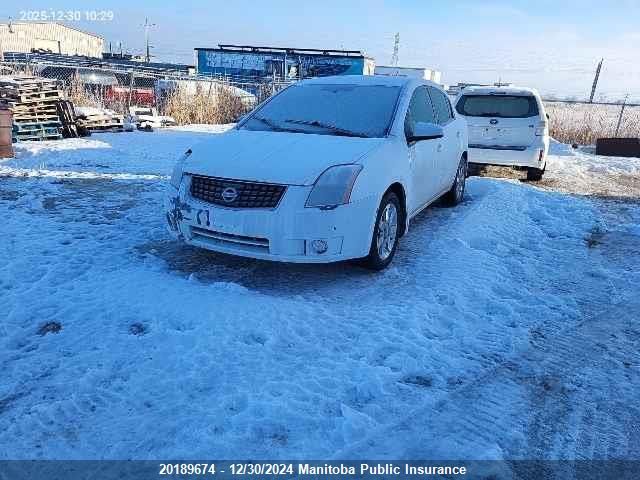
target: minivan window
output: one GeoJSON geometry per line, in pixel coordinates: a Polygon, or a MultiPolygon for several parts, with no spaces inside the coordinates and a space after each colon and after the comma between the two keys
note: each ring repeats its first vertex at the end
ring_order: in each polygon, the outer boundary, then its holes
{"type": "Polygon", "coordinates": [[[438,124],[444,125],[450,121],[453,117],[451,106],[450,102],[446,95],[439,90],[433,87],[429,87],[429,91],[434,107],[438,124]]]}
{"type": "Polygon", "coordinates": [[[384,137],[392,121],[400,90],[399,86],[343,84],[306,84],[302,83],[287,88],[254,113],[239,128],[243,130],[280,131],[308,134],[373,137],[384,137]]]}
{"type": "Polygon", "coordinates": [[[531,96],[513,95],[463,95],[457,104],[456,109],[461,115],[476,117],[519,118],[525,118],[539,115],[538,106],[535,97],[531,96]]]}
{"type": "Polygon", "coordinates": [[[405,135],[408,137],[411,133],[417,122],[436,123],[436,119],[430,97],[429,96],[425,87],[419,87],[414,91],[405,120],[405,135]]]}

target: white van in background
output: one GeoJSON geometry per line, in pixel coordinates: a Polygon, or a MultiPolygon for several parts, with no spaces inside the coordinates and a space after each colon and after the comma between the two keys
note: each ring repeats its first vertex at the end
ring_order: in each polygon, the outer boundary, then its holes
{"type": "Polygon", "coordinates": [[[540,180],[546,168],[546,158],[549,146],[549,135],[547,117],[539,94],[533,89],[509,86],[490,87],[490,86],[464,88],[456,102],[456,111],[466,118],[468,124],[469,144],[468,160],[470,165],[477,164],[508,166],[527,168],[527,180],[540,180]]]}

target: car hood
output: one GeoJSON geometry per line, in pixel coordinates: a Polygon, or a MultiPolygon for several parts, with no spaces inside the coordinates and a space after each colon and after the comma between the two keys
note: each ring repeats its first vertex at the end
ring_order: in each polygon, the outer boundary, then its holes
{"type": "Polygon", "coordinates": [[[193,147],[192,153],[183,165],[183,171],[187,173],[233,179],[292,185],[312,185],[320,174],[330,166],[355,162],[382,143],[385,139],[294,133],[239,130],[234,129],[223,134],[217,134],[193,147]]]}

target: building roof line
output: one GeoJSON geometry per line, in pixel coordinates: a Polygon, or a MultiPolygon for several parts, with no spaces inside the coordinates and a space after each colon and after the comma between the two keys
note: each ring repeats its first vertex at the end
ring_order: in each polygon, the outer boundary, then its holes
{"type": "MultiPolygon", "coordinates": [[[[10,24],[11,26],[24,25],[56,25],[88,35],[99,39],[104,41],[104,37],[100,36],[96,34],[79,29],[75,27],[72,27],[61,22],[11,22],[10,24]]],[[[9,26],[9,23],[0,23],[0,26],[9,26]]]]}
{"type": "Polygon", "coordinates": [[[279,47],[247,45],[219,44],[217,48],[213,47],[197,47],[193,50],[210,50],[222,52],[251,53],[290,53],[326,55],[341,56],[349,57],[352,56],[369,58],[366,53],[360,50],[319,49],[309,48],[279,47]]]}

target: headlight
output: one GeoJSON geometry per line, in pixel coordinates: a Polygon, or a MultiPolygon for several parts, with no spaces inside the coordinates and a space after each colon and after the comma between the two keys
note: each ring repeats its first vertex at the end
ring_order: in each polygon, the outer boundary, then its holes
{"type": "Polygon", "coordinates": [[[350,199],[351,192],[356,179],[363,167],[360,165],[340,165],[331,167],[324,171],[315,182],[306,202],[306,207],[321,207],[329,208],[348,203],[350,199]]]}
{"type": "Polygon", "coordinates": [[[170,179],[170,184],[177,189],[179,189],[183,174],[183,166],[184,162],[192,153],[191,149],[188,149],[178,160],[175,165],[170,179]]]}

